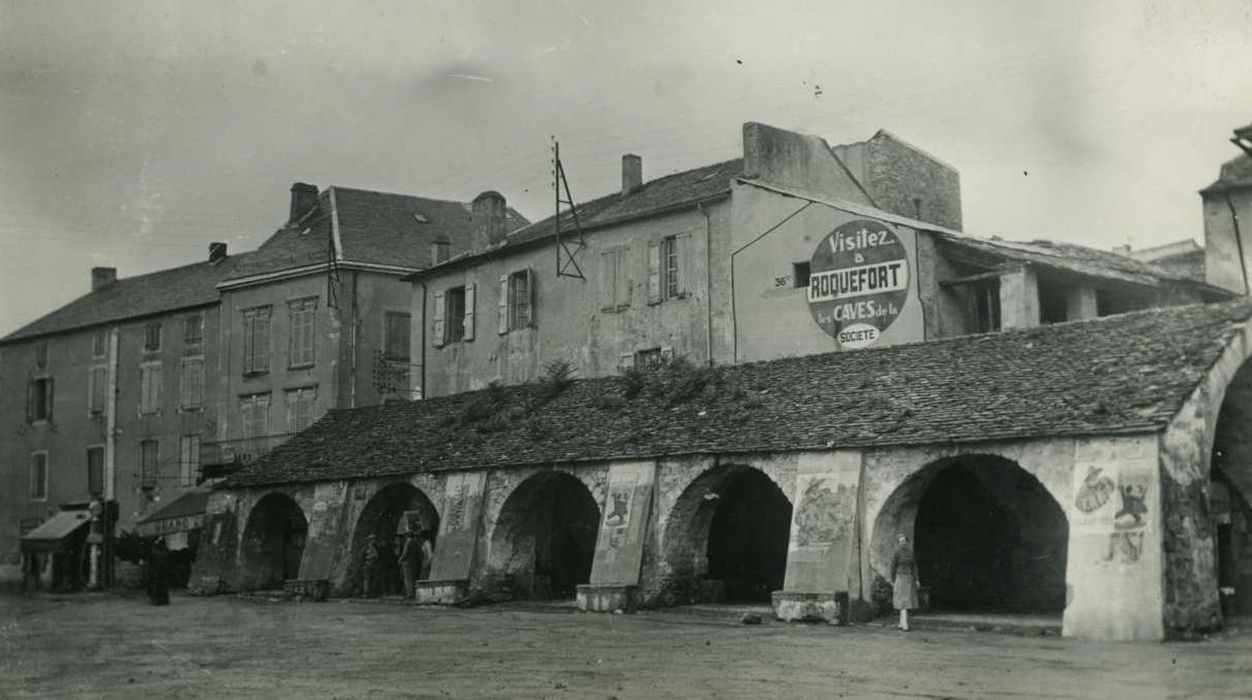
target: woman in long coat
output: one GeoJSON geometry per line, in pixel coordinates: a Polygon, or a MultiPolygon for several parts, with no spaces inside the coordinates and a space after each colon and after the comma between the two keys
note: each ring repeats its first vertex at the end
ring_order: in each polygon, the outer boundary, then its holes
{"type": "Polygon", "coordinates": [[[909,629],[908,618],[908,610],[918,608],[918,588],[919,584],[916,571],[916,563],[913,550],[906,535],[902,533],[898,535],[898,544],[891,563],[891,575],[893,583],[893,605],[900,613],[899,629],[906,631],[909,629]]]}

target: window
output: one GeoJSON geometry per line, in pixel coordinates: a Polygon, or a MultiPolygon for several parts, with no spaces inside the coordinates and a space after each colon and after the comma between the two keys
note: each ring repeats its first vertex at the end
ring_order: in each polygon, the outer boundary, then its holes
{"type": "Polygon", "coordinates": [[[98,415],[105,413],[106,405],[108,378],[108,371],[106,366],[95,366],[90,369],[89,380],[89,414],[98,415]]]}
{"type": "Polygon", "coordinates": [[[317,306],[317,297],[306,299],[296,300],[288,303],[290,319],[289,354],[289,368],[310,367],[314,365],[315,314],[317,306]]]}
{"type": "Polygon", "coordinates": [[[974,305],[975,327],[977,332],[989,332],[999,330],[1001,326],[1000,291],[999,279],[993,279],[970,286],[974,299],[974,305]]]}
{"type": "Polygon", "coordinates": [[[808,288],[811,275],[810,264],[809,260],[808,261],[793,263],[792,288],[808,288]]]}
{"type": "Polygon", "coordinates": [[[87,475],[88,493],[92,496],[101,496],[104,491],[104,476],[103,471],[105,450],[103,446],[88,447],[86,452],[87,464],[87,475]]]}
{"type": "Polygon", "coordinates": [[[203,353],[203,347],[204,315],[201,313],[195,313],[184,316],[184,355],[198,355],[203,353]]]}
{"type": "Polygon", "coordinates": [[[146,324],[145,329],[145,338],[143,348],[143,352],[155,352],[160,350],[161,344],[161,323],[157,322],[151,322],[146,324]]]}
{"type": "Polygon", "coordinates": [[[629,307],[631,288],[628,264],[629,247],[618,247],[603,252],[601,256],[600,288],[601,300],[601,310],[606,311],[618,311],[629,307]]]}
{"type": "Polygon", "coordinates": [[[140,365],[140,380],[141,385],[140,408],[140,414],[154,414],[159,411],[161,399],[162,370],[160,362],[153,362],[140,365]]]}
{"type": "Polygon", "coordinates": [[[245,438],[261,437],[269,434],[268,420],[269,416],[270,395],[266,393],[245,396],[241,397],[241,412],[243,432],[245,438]]]}
{"type": "Polygon", "coordinates": [[[271,307],[265,306],[248,309],[243,312],[243,356],[244,373],[254,373],[269,372],[269,342],[271,307]]]}
{"type": "Polygon", "coordinates": [[[159,479],[159,446],[157,440],[144,440],[139,443],[140,472],[139,477],[139,487],[144,490],[151,490],[156,487],[159,479]]]}
{"type": "Polygon", "coordinates": [[[108,332],[103,329],[94,331],[92,339],[92,356],[97,359],[107,357],[108,349],[108,332]]]}
{"type": "Polygon", "coordinates": [[[431,264],[433,265],[441,263],[449,259],[450,255],[450,242],[446,240],[436,240],[431,245],[431,264]]]}
{"type": "Polygon", "coordinates": [[[200,465],[200,451],[201,439],[199,435],[185,435],[180,438],[180,460],[179,485],[185,487],[194,486],[199,475],[200,465]]]}
{"type": "Polygon", "coordinates": [[[654,366],[672,360],[674,356],[673,348],[669,346],[660,347],[647,349],[636,352],[634,366],[639,367],[645,367],[654,366]]]}
{"type": "Polygon", "coordinates": [[[410,358],[410,314],[402,312],[385,312],[384,351],[385,359],[407,363],[410,358]]]}
{"type": "Polygon", "coordinates": [[[32,453],[31,458],[30,473],[29,496],[30,500],[45,501],[48,497],[48,455],[46,451],[32,453]]]}
{"type": "Polygon", "coordinates": [[[685,298],[687,291],[687,260],[689,253],[690,237],[688,233],[663,238],[650,244],[648,254],[648,292],[650,304],[655,304],[667,299],[685,298]]]}
{"type": "Polygon", "coordinates": [[[514,330],[534,325],[534,278],[532,269],[525,269],[499,278],[500,288],[498,326],[498,332],[502,334],[514,330]]]}
{"type": "Polygon", "coordinates": [[[314,421],[314,405],[316,397],[316,389],[311,387],[286,391],[286,399],[287,419],[290,432],[299,432],[310,426],[314,421]]]}
{"type": "Polygon", "coordinates": [[[441,345],[466,340],[472,340],[474,336],[474,316],[473,311],[474,285],[454,288],[435,293],[435,329],[436,337],[441,345]]]}
{"type": "Polygon", "coordinates": [[[53,380],[50,376],[31,380],[27,387],[27,422],[48,421],[52,420],[53,398],[53,380]]]}
{"type": "Polygon", "coordinates": [[[186,358],[182,360],[180,379],[180,408],[187,410],[201,409],[203,405],[204,381],[204,358],[186,358]]]}

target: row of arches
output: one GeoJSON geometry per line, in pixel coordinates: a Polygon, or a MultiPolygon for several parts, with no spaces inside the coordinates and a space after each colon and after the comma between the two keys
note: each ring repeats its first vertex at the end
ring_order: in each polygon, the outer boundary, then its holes
{"type": "MultiPolygon", "coordinates": [[[[975,456],[942,460],[919,471],[905,481],[881,507],[873,533],[876,570],[883,571],[897,532],[913,535],[922,581],[928,585],[934,606],[951,609],[1058,610],[1064,605],[1064,583],[1068,529],[1064,512],[1044,487],[1015,463],[1001,458],[975,456]]],[[[793,508],[784,491],[762,471],[745,465],[722,465],[697,476],[673,502],[660,537],[661,551],[678,589],[671,601],[767,602],[772,592],[783,589],[793,508]]],[[[503,578],[508,597],[536,599],[573,598],[576,586],[589,580],[602,513],[588,486],[576,477],[560,471],[543,471],[526,479],[506,497],[489,539],[489,571],[503,578]]],[[[298,504],[286,494],[270,493],[257,502],[249,515],[241,545],[242,560],[257,588],[277,588],[286,579],[297,578],[308,524],[298,504]]],[[[424,492],[405,482],[381,488],[366,504],[353,527],[344,590],[364,592],[363,554],[370,535],[389,541],[412,526],[436,537],[440,514],[424,492]]],[[[394,582],[376,593],[399,590],[394,582]]]]}

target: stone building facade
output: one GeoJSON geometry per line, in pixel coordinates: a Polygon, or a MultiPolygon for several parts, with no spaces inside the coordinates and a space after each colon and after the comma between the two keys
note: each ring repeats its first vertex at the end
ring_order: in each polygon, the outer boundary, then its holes
{"type": "Polygon", "coordinates": [[[1231,294],[1193,278],[1111,252],[1064,244],[981,239],[961,234],[960,183],[956,170],[885,131],[861,143],[832,147],[820,138],[749,122],[743,129],[743,157],[643,182],[640,157],[624,156],[622,190],[578,206],[584,248],[570,242],[575,220],[567,214],[477,242],[467,253],[412,275],[415,325],[413,344],[425,353],[422,375],[413,377],[415,387],[431,397],[536,379],[554,361],[567,362],[580,377],[610,376],[638,363],[679,356],[704,366],[906,343],[1102,316],[1155,306],[1228,298],[1231,294]],[[559,259],[569,248],[581,276],[555,275],[559,259]],[[558,246],[558,222],[567,243],[558,246]]]}
{"type": "MultiPolygon", "coordinates": [[[[207,261],[119,280],[115,268],[94,268],[91,292],[0,339],[0,579],[19,576],[19,538],[69,504],[80,506],[97,497],[118,502],[118,529],[128,530],[211,475],[247,462],[314,422],[329,409],[411,399],[409,377],[417,360],[410,352],[409,286],[400,277],[467,249],[474,215],[469,204],[335,187],[320,192],[313,185],[293,184],[287,221],[255,251],[229,255],[224,243],[212,243],[207,261]]],[[[501,225],[519,227],[527,221],[507,207],[501,213],[501,225]]]]}
{"type": "Polygon", "coordinates": [[[330,412],[323,420],[230,479],[209,501],[210,546],[202,548],[193,582],[202,591],[274,587],[285,581],[325,581],[336,595],[358,591],[362,545],[368,533],[391,535],[408,516],[437,533],[431,577],[418,585],[418,600],[449,603],[572,595],[587,609],[611,610],[709,600],[770,600],[782,619],[863,617],[889,605],[886,580],[895,534],[914,535],[922,575],[936,605],[1000,611],[1045,610],[1060,616],[1065,636],[1145,641],[1215,629],[1227,613],[1252,610],[1251,452],[1237,421],[1251,409],[1252,306],[1241,302],[1164,308],[998,333],[709,368],[672,363],[608,378],[571,381],[560,376],[517,387],[500,386],[419,402],[330,412]]]}

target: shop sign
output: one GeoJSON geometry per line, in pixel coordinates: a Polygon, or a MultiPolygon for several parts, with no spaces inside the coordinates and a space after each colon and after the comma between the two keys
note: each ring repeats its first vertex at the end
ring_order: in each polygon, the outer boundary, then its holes
{"type": "Polygon", "coordinates": [[[823,238],[811,257],[807,300],[812,317],[825,333],[836,339],[841,348],[857,349],[872,345],[898,317],[907,299],[910,280],[910,270],[905,246],[896,234],[883,223],[870,220],[854,220],[840,226],[823,238]]]}

